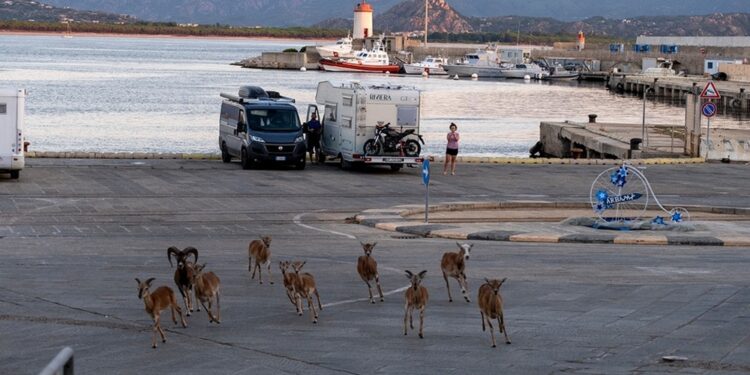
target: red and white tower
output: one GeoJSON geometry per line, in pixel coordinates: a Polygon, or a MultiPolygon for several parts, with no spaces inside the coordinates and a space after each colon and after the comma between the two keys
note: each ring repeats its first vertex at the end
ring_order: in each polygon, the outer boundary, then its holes
{"type": "Polygon", "coordinates": [[[364,0],[362,2],[357,4],[354,10],[354,19],[353,38],[358,39],[363,39],[373,35],[373,7],[364,0]]]}

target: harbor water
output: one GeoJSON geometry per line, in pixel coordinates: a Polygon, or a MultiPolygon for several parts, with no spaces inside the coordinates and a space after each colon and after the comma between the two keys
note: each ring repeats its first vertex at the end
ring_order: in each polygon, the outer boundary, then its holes
{"type": "MultiPolygon", "coordinates": [[[[423,91],[422,130],[430,154],[444,153],[446,133],[450,122],[457,122],[461,136],[461,154],[483,156],[526,156],[530,147],[539,139],[539,122],[544,121],[587,121],[587,114],[597,114],[602,122],[641,123],[642,103],[638,98],[608,93],[601,84],[580,84],[576,81],[549,83],[495,80],[453,80],[443,77],[428,78],[361,74],[244,69],[229,64],[265,51],[278,51],[311,43],[310,41],[147,37],[81,36],[68,39],[57,36],[0,35],[0,86],[24,88],[28,90],[26,135],[34,151],[218,152],[219,92],[235,92],[240,85],[257,85],[296,98],[301,116],[305,116],[307,105],[314,102],[316,85],[320,81],[344,82],[357,79],[364,84],[383,84],[416,86],[423,91]]],[[[647,105],[647,122],[655,124],[684,124],[684,111],[679,105],[650,101],[647,105]]],[[[711,125],[733,124],[739,121],[735,116],[718,116],[711,125]]]]}

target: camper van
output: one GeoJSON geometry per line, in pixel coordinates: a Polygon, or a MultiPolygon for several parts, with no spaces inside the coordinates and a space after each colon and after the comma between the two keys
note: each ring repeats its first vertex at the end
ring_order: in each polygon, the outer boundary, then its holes
{"type": "Polygon", "coordinates": [[[316,105],[309,105],[307,113],[307,120],[315,113],[321,121],[323,130],[320,142],[322,151],[326,157],[339,158],[342,169],[348,169],[355,163],[374,165],[388,165],[393,171],[398,171],[405,165],[421,163],[424,159],[420,156],[421,146],[424,142],[419,134],[421,94],[415,87],[381,85],[365,86],[356,81],[338,84],[325,81],[319,83],[316,94],[316,105]],[[390,145],[385,145],[376,152],[370,150],[378,130],[387,125],[390,131],[401,134],[410,133],[397,143],[392,136],[390,145]],[[406,153],[403,144],[416,145],[416,149],[412,148],[406,153]]]}
{"type": "Polygon", "coordinates": [[[0,88],[0,141],[3,145],[0,149],[0,173],[10,173],[11,179],[18,179],[25,164],[24,153],[23,125],[24,121],[25,90],[19,89],[14,89],[0,88]]]}
{"type": "Polygon", "coordinates": [[[244,170],[261,163],[273,163],[293,165],[298,169],[305,169],[306,146],[303,131],[293,99],[281,96],[278,92],[268,91],[256,86],[243,86],[238,90],[238,95],[220,94],[224,99],[221,106],[219,144],[223,163],[229,163],[234,158],[239,159],[244,170]]]}

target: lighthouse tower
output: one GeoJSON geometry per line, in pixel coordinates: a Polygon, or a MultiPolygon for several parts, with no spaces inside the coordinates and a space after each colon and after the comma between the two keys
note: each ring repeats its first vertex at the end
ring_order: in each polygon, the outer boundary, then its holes
{"type": "Polygon", "coordinates": [[[363,39],[373,35],[373,7],[364,0],[362,2],[357,4],[354,10],[354,18],[353,39],[363,39]]]}

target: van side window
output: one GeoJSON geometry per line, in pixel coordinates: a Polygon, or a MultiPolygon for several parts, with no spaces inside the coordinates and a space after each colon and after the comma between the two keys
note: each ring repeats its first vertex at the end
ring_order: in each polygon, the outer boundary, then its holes
{"type": "Polygon", "coordinates": [[[5,103],[0,103],[0,114],[6,114],[7,112],[7,104],[5,103]]]}
{"type": "Polygon", "coordinates": [[[247,124],[245,120],[244,111],[240,109],[237,115],[237,128],[238,132],[247,132],[247,124]]]}
{"type": "Polygon", "coordinates": [[[343,96],[343,105],[349,107],[353,106],[353,97],[351,96],[343,96]]]}

